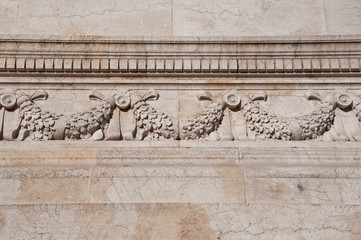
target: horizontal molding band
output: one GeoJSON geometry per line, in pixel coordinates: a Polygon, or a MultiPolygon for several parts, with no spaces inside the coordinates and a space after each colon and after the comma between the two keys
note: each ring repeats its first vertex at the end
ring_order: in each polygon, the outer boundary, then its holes
{"type": "Polygon", "coordinates": [[[310,74],[315,77],[325,73],[339,75],[361,72],[361,36],[352,36],[348,40],[346,36],[332,37],[328,36],[306,39],[285,38],[275,39],[264,37],[242,39],[226,38],[208,38],[127,39],[116,38],[112,39],[106,39],[99,37],[67,38],[55,37],[27,39],[23,36],[0,36],[0,75],[19,74],[33,74],[42,75],[51,74],[55,75],[68,74],[91,76],[98,74],[123,74],[147,76],[149,74],[168,77],[181,74],[189,74],[196,77],[206,77],[210,74],[217,74],[221,76],[242,76],[250,74],[259,75],[265,74],[269,76],[286,73],[292,74],[296,77],[301,74],[310,74]]]}
{"type": "Polygon", "coordinates": [[[145,58],[139,59],[133,58],[129,59],[125,58],[94,58],[90,59],[78,58],[6,58],[2,57],[0,60],[0,74],[9,73],[36,73],[40,74],[47,73],[63,74],[61,73],[85,74],[113,73],[118,74],[126,73],[131,74],[181,74],[188,73],[199,74],[216,73],[224,75],[235,74],[264,74],[291,73],[295,74],[306,73],[318,74],[323,73],[360,73],[361,69],[360,58],[304,58],[282,59],[218,59],[214,58],[192,59],[149,59],[145,58]]]}

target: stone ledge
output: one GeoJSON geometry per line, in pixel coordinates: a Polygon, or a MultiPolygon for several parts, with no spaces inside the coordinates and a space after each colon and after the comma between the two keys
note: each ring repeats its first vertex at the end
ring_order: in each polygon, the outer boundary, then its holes
{"type": "Polygon", "coordinates": [[[18,149],[55,148],[63,149],[70,148],[133,148],[193,148],[228,148],[232,147],[261,149],[264,148],[291,148],[295,149],[300,148],[328,148],[332,149],[337,148],[344,148],[357,149],[361,147],[360,143],[356,142],[342,141],[344,142],[335,142],[315,140],[305,141],[287,141],[267,140],[245,141],[213,141],[191,140],[186,140],[172,141],[168,140],[164,141],[81,141],[72,141],[54,140],[52,141],[4,141],[0,142],[0,149],[11,149],[15,148],[18,149]]]}

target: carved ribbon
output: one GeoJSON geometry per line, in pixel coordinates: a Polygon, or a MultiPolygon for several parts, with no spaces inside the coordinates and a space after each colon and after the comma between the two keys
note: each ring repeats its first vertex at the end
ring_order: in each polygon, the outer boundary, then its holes
{"type": "MultiPolygon", "coordinates": [[[[222,98],[210,104],[206,110],[200,114],[186,119],[182,127],[181,139],[194,139],[203,138],[208,136],[214,140],[218,140],[220,136],[216,136],[218,129],[225,121],[230,134],[232,127],[228,119],[224,119],[226,109],[228,108],[234,112],[242,110],[248,129],[257,135],[269,138],[284,140],[301,140],[314,139],[322,135],[329,130],[334,122],[336,108],[344,110],[354,105],[354,109],[357,108],[357,113],[361,121],[361,98],[355,97],[358,102],[354,104],[351,95],[347,93],[333,93],[327,94],[323,97],[319,94],[315,92],[308,92],[306,96],[308,100],[315,99],[320,101],[319,105],[312,113],[294,118],[281,118],[260,107],[255,101],[268,99],[265,92],[259,92],[249,96],[239,91],[229,91],[222,98]]],[[[199,100],[212,100],[215,98],[208,92],[198,96],[199,100]]],[[[338,129],[344,127],[338,124],[338,129]]],[[[226,139],[232,139],[234,137],[226,137],[226,139]]]]}
{"type": "MultiPolygon", "coordinates": [[[[121,91],[110,97],[106,97],[99,91],[91,91],[88,97],[92,100],[101,100],[102,104],[94,106],[90,110],[66,116],[54,114],[41,110],[34,101],[48,99],[47,91],[40,90],[29,96],[18,90],[2,90],[0,94],[0,140],[23,140],[27,138],[37,140],[85,139],[94,140],[123,140],[166,139],[178,139],[178,134],[170,118],[165,114],[153,108],[147,101],[159,99],[158,91],[150,90],[142,95],[130,90],[121,91]]],[[[320,101],[311,113],[295,117],[279,117],[264,108],[257,101],[262,100],[267,101],[267,96],[265,92],[258,92],[248,95],[240,91],[231,90],[218,99],[208,92],[204,92],[198,95],[198,100],[208,100],[212,103],[200,114],[181,119],[181,127],[180,138],[185,140],[207,138],[213,140],[224,140],[243,139],[237,134],[282,140],[305,140],[317,138],[321,136],[326,137],[333,131],[343,140],[361,140],[361,130],[358,126],[353,130],[351,136],[346,130],[345,120],[340,113],[347,112],[354,113],[358,120],[357,124],[361,121],[361,97],[352,93],[330,93],[322,95],[314,91],[306,93],[306,99],[320,101]],[[233,130],[237,128],[245,128],[246,131],[233,130]],[[243,121],[242,124],[237,125],[237,121],[243,121]],[[234,116],[238,111],[240,115],[234,116]]]]}
{"type": "Polygon", "coordinates": [[[35,100],[47,100],[48,96],[47,92],[43,90],[36,91],[32,96],[25,95],[25,94],[18,90],[12,91],[14,90],[6,90],[0,93],[0,114],[1,118],[0,123],[1,123],[0,128],[1,128],[0,133],[1,138],[11,141],[14,140],[22,140],[29,135],[29,131],[20,128],[21,119],[19,117],[19,108],[24,102],[28,101],[32,102],[35,100]]]}

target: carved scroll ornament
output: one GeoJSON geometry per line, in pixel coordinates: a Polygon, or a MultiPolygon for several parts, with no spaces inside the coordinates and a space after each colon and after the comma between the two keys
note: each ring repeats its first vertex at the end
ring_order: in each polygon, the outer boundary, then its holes
{"type": "Polygon", "coordinates": [[[361,141],[361,132],[358,125],[361,120],[361,97],[351,93],[328,93],[323,96],[315,92],[309,92],[305,95],[308,100],[315,100],[320,101],[311,113],[295,117],[280,117],[260,105],[259,100],[267,100],[266,92],[259,92],[249,95],[234,90],[226,93],[223,97],[217,99],[208,92],[198,95],[198,99],[211,101],[208,107],[198,115],[186,117],[180,120],[180,127],[179,136],[175,125],[168,115],[153,108],[147,101],[159,99],[158,91],[150,90],[142,95],[130,90],[120,91],[109,97],[105,96],[99,91],[92,91],[88,97],[92,100],[97,100],[103,102],[86,111],[69,115],[57,114],[42,110],[35,102],[39,100],[45,100],[49,97],[46,91],[40,90],[29,96],[19,90],[2,90],[0,94],[0,140],[12,141],[17,140],[122,140],[159,140],[166,139],[175,140],[179,139],[188,140],[200,139],[213,140],[227,140],[242,139],[237,133],[235,124],[244,121],[244,125],[240,125],[245,136],[252,139],[251,135],[257,138],[281,140],[310,140],[322,137],[327,140],[339,140],[331,135],[333,128],[340,135],[342,140],[350,140],[344,133],[342,117],[336,115],[337,111],[354,112],[354,117],[358,126],[354,125],[353,140],[361,141]],[[236,117],[230,122],[230,118],[236,113],[242,113],[236,117]]]}

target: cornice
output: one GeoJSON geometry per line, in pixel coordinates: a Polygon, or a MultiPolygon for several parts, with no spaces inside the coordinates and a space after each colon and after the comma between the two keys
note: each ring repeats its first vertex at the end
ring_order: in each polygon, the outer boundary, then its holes
{"type": "Polygon", "coordinates": [[[217,37],[211,38],[128,38],[106,37],[82,36],[65,38],[56,36],[31,37],[27,36],[0,36],[0,76],[77,76],[81,77],[118,76],[136,76],[169,77],[177,76],[196,77],[279,77],[285,74],[291,77],[304,77],[315,76],[319,77],[360,76],[361,42],[361,36],[330,36],[275,38],[266,37],[238,38],[217,37]]]}

